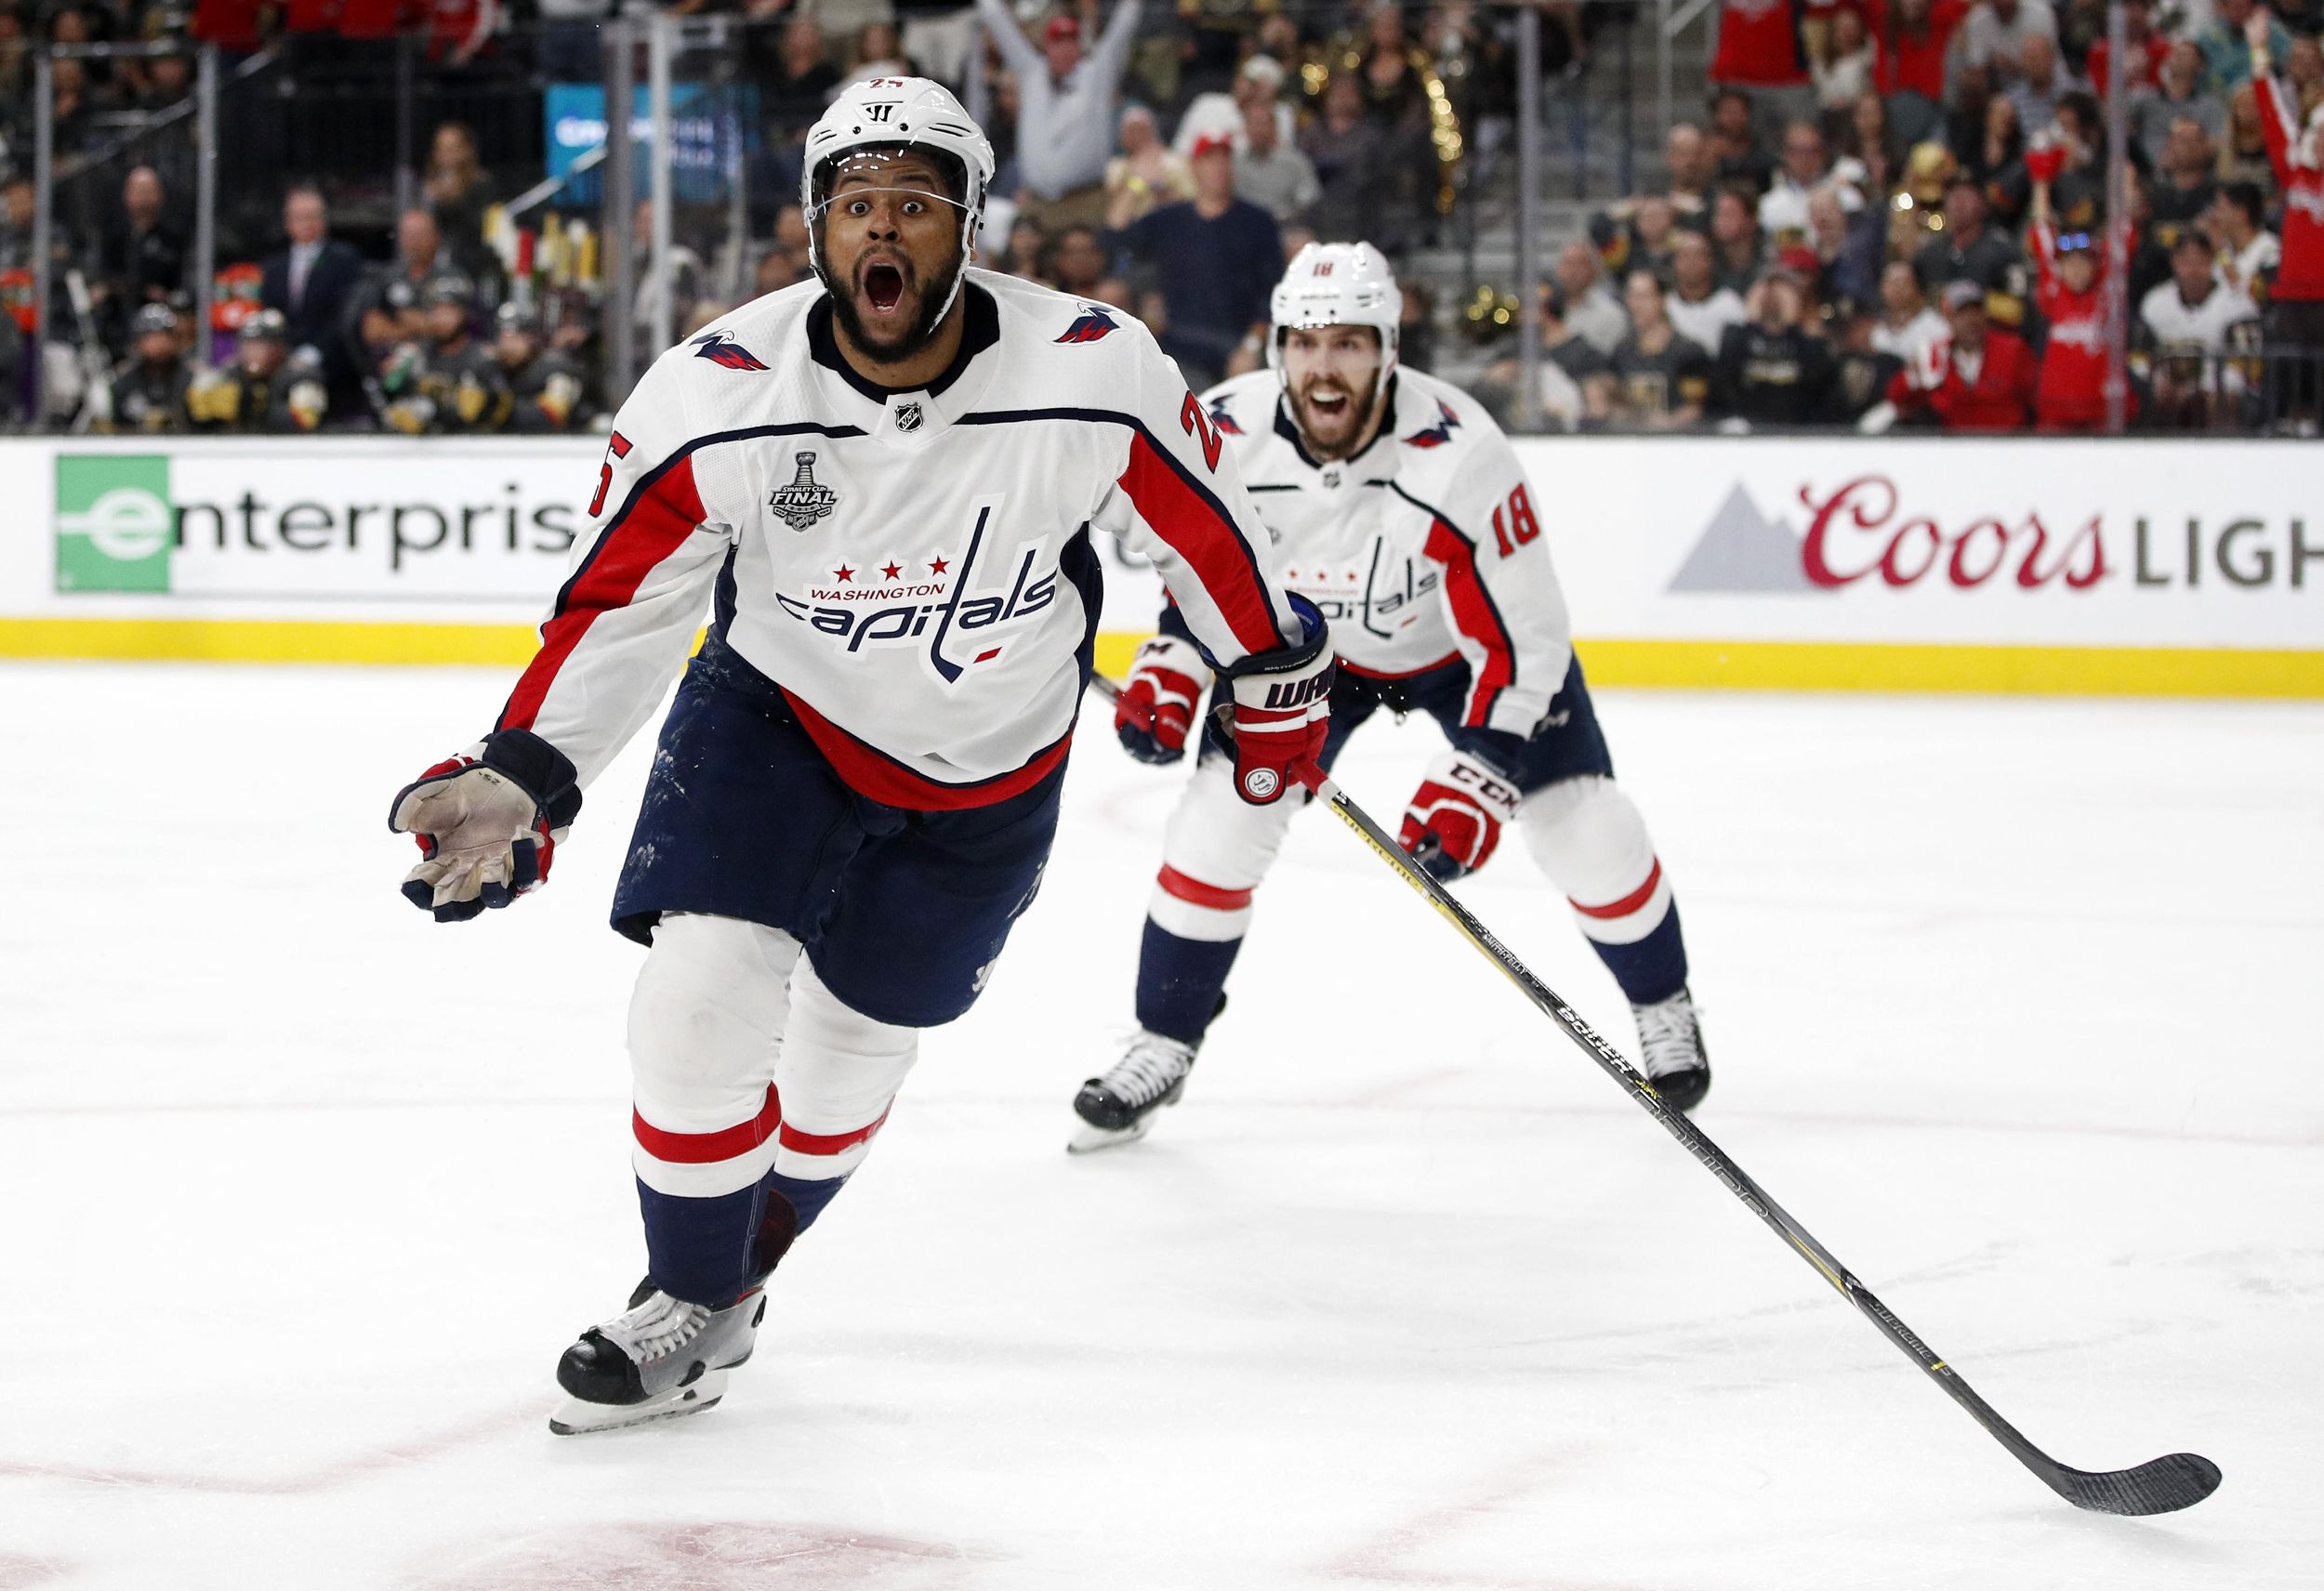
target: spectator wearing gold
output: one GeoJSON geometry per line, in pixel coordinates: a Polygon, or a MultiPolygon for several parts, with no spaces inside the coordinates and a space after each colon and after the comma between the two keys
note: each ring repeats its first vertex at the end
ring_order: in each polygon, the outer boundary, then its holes
{"type": "Polygon", "coordinates": [[[328,398],[318,358],[309,349],[294,355],[288,321],[280,310],[264,308],[245,321],[239,332],[236,361],[225,370],[203,370],[193,375],[185,399],[188,414],[197,430],[247,434],[300,434],[316,430],[328,410],[328,398]]]}
{"type": "Polygon", "coordinates": [[[1117,126],[1121,152],[1107,162],[1103,181],[1106,206],[1104,224],[1110,230],[1123,230],[1156,207],[1194,197],[1194,179],[1183,158],[1161,139],[1152,112],[1136,104],[1122,110],[1117,126]]]}

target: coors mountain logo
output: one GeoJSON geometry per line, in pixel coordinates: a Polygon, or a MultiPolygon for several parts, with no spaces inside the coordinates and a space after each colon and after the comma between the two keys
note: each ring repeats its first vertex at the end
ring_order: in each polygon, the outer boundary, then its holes
{"type": "Polygon", "coordinates": [[[1731,491],[1668,588],[1673,592],[1723,593],[1803,593],[1820,589],[1802,569],[1800,539],[1787,523],[1769,520],[1739,482],[1731,491]]]}
{"type": "Polygon", "coordinates": [[[2037,509],[2010,515],[1977,515],[1952,525],[1908,507],[1894,480],[1868,473],[1829,488],[1811,482],[1800,487],[1797,498],[1808,517],[1806,532],[1796,534],[1786,520],[1769,519],[1740,482],[1733,488],[1669,585],[1670,592],[1776,594],[1831,592],[1862,582],[1895,588],[1930,585],[1969,590],[1990,585],[2084,591],[2111,573],[2100,515],[2093,513],[2078,526],[2047,523],[2037,509]]]}

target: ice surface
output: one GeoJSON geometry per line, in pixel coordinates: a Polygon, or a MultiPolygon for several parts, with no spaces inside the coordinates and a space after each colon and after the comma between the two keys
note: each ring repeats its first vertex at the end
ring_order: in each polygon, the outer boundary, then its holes
{"type": "MultiPolygon", "coordinates": [[[[2078,1515],[2017,1467],[1326,817],[1295,835],[1187,1101],[1135,1149],[1069,1160],[1067,1100],[1123,1032],[1142,902],[1175,782],[1085,735],[1047,888],[972,1017],[936,1034],[866,1169],[783,1269],[758,1358],[708,1415],[613,1438],[550,1438],[551,1365],[574,1331],[617,1308],[641,1263],[627,1158],[622,1010],[639,953],[601,922],[643,765],[638,747],[598,787],[548,892],[469,926],[437,927],[394,892],[409,849],[383,822],[395,787],[486,723],[508,681],[470,672],[9,665],[0,687],[0,1587],[135,1591],[1067,1587],[1629,1591],[2312,1587],[2324,1571],[2323,1051],[2324,713],[2312,707],[1605,693],[1611,741],[1680,892],[1719,1076],[1703,1124],[2037,1443],[2093,1469],[2192,1447],[2225,1466],[2221,1494],[2187,1514],[2141,1522],[2078,1515]]],[[[1483,917],[1606,1032],[1629,1040],[1628,1013],[1520,849],[1463,889],[1483,917]]],[[[1356,797],[1393,817],[1434,735],[1380,725],[1342,768],[1356,797]]]]}

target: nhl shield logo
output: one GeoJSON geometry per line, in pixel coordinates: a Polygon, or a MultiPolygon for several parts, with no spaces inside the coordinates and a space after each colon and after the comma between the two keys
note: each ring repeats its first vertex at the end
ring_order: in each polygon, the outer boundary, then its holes
{"type": "Polygon", "coordinates": [[[838,493],[814,480],[813,466],[816,455],[812,450],[795,454],[797,472],[791,482],[772,492],[767,506],[795,532],[804,532],[832,513],[837,505],[838,493]]]}
{"type": "Polygon", "coordinates": [[[918,431],[923,421],[923,409],[920,403],[916,401],[899,403],[893,411],[894,427],[898,432],[908,433],[918,431]]]}

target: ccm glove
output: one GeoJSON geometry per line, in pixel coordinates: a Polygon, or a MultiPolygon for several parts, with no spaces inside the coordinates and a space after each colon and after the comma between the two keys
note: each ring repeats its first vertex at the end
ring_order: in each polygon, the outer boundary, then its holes
{"type": "Polygon", "coordinates": [[[1398,843],[1435,880],[1449,883],[1483,867],[1496,850],[1503,826],[1513,821],[1522,795],[1508,777],[1465,751],[1451,751],[1434,759],[1405,811],[1398,843]]]}
{"type": "Polygon", "coordinates": [[[1130,675],[1116,704],[1115,726],[1123,747],[1134,757],[1149,764],[1167,765],[1182,757],[1193,719],[1211,677],[1198,649],[1183,638],[1163,634],[1144,642],[1137,652],[1130,675]]]}
{"type": "Polygon", "coordinates": [[[1297,770],[1314,767],[1326,741],[1335,662],[1322,615],[1307,599],[1293,593],[1288,601],[1302,624],[1303,637],[1299,644],[1251,655],[1230,670],[1237,795],[1248,804],[1261,806],[1274,804],[1298,778],[1297,770]]]}
{"type": "Polygon", "coordinates": [[[401,885],[403,895],[441,922],[461,921],[506,905],[546,882],[556,844],[563,839],[582,803],[572,763],[547,742],[526,730],[503,730],[434,767],[399,792],[391,808],[390,829],[416,835],[423,858],[401,885]]]}

